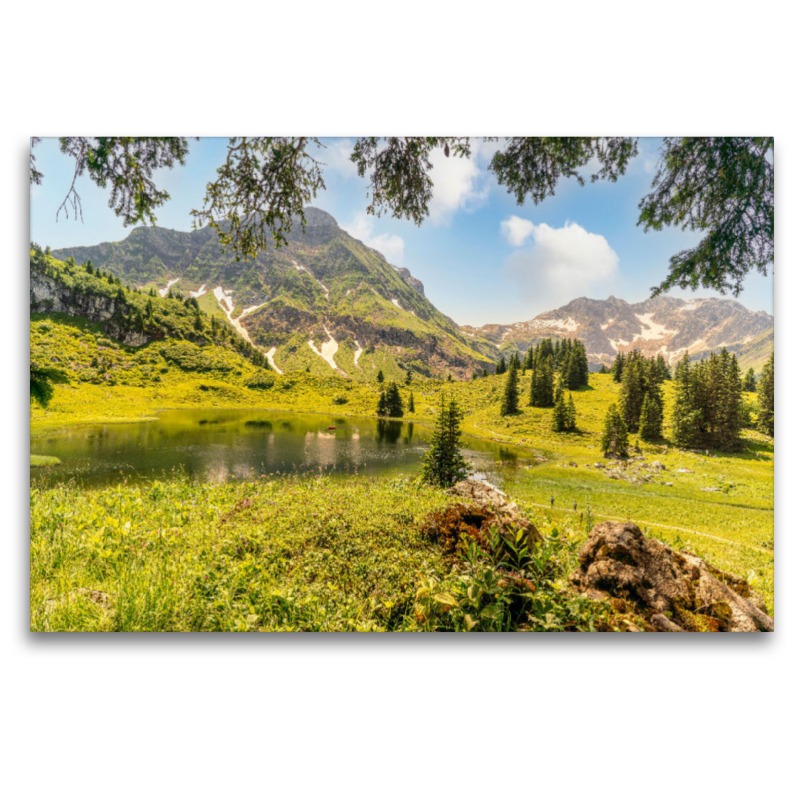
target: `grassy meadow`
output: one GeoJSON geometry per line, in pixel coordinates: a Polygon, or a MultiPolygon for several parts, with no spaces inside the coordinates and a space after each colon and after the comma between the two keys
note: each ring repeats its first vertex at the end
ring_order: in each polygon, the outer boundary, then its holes
{"type": "MultiPolygon", "coordinates": [[[[192,483],[179,477],[145,486],[89,489],[73,483],[47,488],[34,479],[48,467],[34,465],[36,436],[83,423],[146,420],[166,408],[258,408],[359,416],[374,415],[379,391],[377,383],[299,372],[276,376],[225,347],[157,342],[135,349],[106,338],[94,324],[50,314],[31,316],[31,352],[66,371],[69,383],[57,386],[50,408],[31,407],[31,625],[33,630],[314,630],[461,629],[465,623],[451,618],[460,604],[445,604],[447,620],[431,610],[432,596],[464,598],[481,565],[466,560],[457,567],[419,531],[424,516],[453,502],[452,496],[409,480],[300,478],[217,485],[192,483]],[[428,610],[420,609],[428,586],[428,610]]],[[[610,625],[600,609],[564,605],[562,590],[577,551],[591,525],[604,519],[632,519],[646,532],[672,546],[690,549],[720,568],[748,578],[773,611],[773,440],[747,427],[740,452],[682,451],[669,443],[643,444],[626,467],[601,468],[600,435],[605,412],[620,392],[610,375],[592,374],[589,387],[573,393],[579,431],[555,434],[550,428],[551,410],[524,407],[517,416],[498,415],[505,375],[466,381],[415,380],[400,389],[405,401],[414,391],[415,413],[406,418],[431,425],[442,391],[451,392],[465,410],[464,433],[529,449],[536,462],[509,475],[504,488],[543,532],[553,533],[552,570],[541,580],[535,629],[586,629],[610,625]]],[[[671,384],[665,383],[666,419],[670,420],[671,384]]],[[[527,376],[521,377],[522,399],[527,399],[527,376]]]]}

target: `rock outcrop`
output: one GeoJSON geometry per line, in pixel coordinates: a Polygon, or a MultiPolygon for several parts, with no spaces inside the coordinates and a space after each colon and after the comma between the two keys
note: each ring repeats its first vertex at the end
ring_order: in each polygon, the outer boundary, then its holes
{"type": "Polygon", "coordinates": [[[519,531],[523,532],[522,542],[530,548],[542,540],[542,536],[533,524],[522,515],[517,505],[498,489],[487,482],[470,478],[457,484],[449,492],[470,502],[460,503],[433,514],[425,521],[424,529],[431,538],[439,542],[446,552],[455,553],[461,545],[472,539],[485,550],[490,549],[489,533],[492,528],[496,528],[503,540],[512,541],[518,548],[521,542],[518,537],[519,531]]]}
{"type": "Polygon", "coordinates": [[[674,551],[659,541],[645,537],[635,524],[606,521],[595,526],[579,555],[580,566],[572,576],[572,582],[576,589],[594,599],[618,598],[632,604],[653,629],[661,631],[720,631],[741,632],[774,631],[774,621],[767,613],[763,599],[742,579],[716,569],[691,553],[674,551]]]}

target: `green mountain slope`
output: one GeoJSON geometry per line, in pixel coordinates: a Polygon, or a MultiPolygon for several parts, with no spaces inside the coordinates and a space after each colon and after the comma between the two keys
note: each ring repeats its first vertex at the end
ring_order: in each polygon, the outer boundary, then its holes
{"type": "Polygon", "coordinates": [[[56,258],[73,258],[79,263],[89,261],[123,281],[147,289],[155,287],[163,297],[171,291],[196,297],[202,310],[225,316],[246,340],[266,354],[277,371],[306,370],[319,375],[342,374],[358,379],[372,378],[381,369],[387,378],[400,378],[407,368],[426,375],[449,373],[465,378],[475,370],[492,366],[497,357],[497,348],[486,339],[466,334],[426,299],[418,282],[404,270],[400,272],[381,255],[343,231],[329,214],[309,207],[305,232],[298,223],[293,229],[287,246],[277,249],[272,245],[252,262],[238,262],[222,252],[215,234],[209,228],[188,233],[157,228],[137,228],[122,242],[55,250],[56,258]]]}

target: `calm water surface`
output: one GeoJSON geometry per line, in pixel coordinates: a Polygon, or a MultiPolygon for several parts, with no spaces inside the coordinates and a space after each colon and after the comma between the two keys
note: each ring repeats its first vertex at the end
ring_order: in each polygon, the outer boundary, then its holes
{"type": "MultiPolygon", "coordinates": [[[[366,418],[239,410],[190,410],[163,411],[157,421],[123,424],[81,426],[31,439],[31,453],[56,456],[63,462],[59,466],[31,469],[32,479],[58,483],[73,478],[90,485],[161,478],[178,469],[201,481],[222,481],[230,479],[248,479],[262,475],[327,471],[336,474],[415,474],[419,469],[420,459],[429,442],[432,430],[410,422],[392,422],[366,418]]],[[[519,466],[530,463],[531,455],[525,451],[463,436],[464,453],[478,471],[496,479],[519,466]]]]}

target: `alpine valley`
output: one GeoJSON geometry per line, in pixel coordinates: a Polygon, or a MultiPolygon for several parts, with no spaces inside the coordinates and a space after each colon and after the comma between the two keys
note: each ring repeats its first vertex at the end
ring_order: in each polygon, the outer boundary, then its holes
{"type": "Polygon", "coordinates": [[[741,367],[759,370],[772,353],[774,319],[765,312],[752,312],[733,300],[659,297],[632,304],[612,296],[605,300],[581,298],[522,323],[460,327],[425,298],[424,285],[406,269],[391,266],[382,254],[344,232],[329,213],[308,207],[305,228],[296,223],[284,248],[269,247],[253,261],[243,262],[223,253],[212,228],[183,232],[155,227],[137,227],[121,242],[54,250],[56,259],[74,258],[79,264],[89,261],[128,284],[166,296],[172,291],[197,298],[201,310],[225,317],[241,336],[265,354],[272,368],[279,373],[303,369],[323,377],[333,372],[356,379],[371,379],[381,370],[389,377],[400,377],[407,369],[431,377],[450,375],[463,378],[483,369],[491,371],[502,353],[523,352],[545,338],[580,338],[585,344],[590,364],[595,370],[611,363],[617,353],[638,349],[647,357],[660,353],[673,365],[687,352],[696,359],[725,347],[738,355],[741,367]]]}

